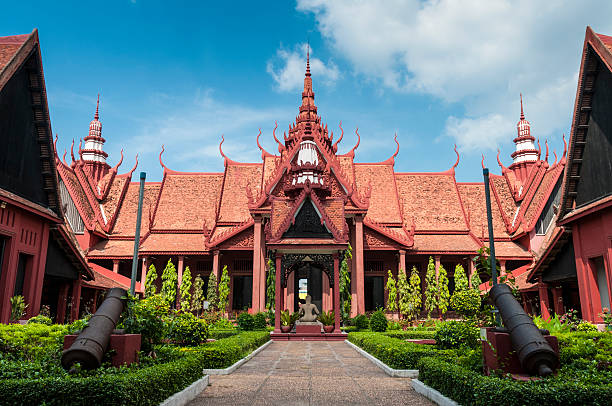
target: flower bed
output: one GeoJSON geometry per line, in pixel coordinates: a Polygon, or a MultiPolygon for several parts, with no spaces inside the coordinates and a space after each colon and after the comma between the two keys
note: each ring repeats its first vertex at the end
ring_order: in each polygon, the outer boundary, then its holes
{"type": "Polygon", "coordinates": [[[140,363],[120,368],[104,367],[91,371],[82,371],[74,375],[68,375],[59,364],[63,336],[67,331],[66,326],[0,326],[0,405],[38,404],[57,405],[137,405],[157,404],[202,377],[202,370],[206,368],[226,368],[270,339],[267,331],[245,332],[227,338],[193,347],[180,347],[167,345],[154,347],[158,358],[152,358],[142,354],[140,363]]]}

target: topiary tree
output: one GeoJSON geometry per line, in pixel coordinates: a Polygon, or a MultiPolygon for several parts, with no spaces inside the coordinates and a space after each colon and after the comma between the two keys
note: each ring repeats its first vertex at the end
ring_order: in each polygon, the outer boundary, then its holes
{"type": "Polygon", "coordinates": [[[199,315],[201,311],[203,306],[204,296],[204,282],[200,275],[197,275],[194,281],[194,286],[191,304],[191,310],[197,312],[195,313],[199,315]]]}
{"type": "Polygon", "coordinates": [[[454,274],[455,288],[455,292],[457,292],[465,290],[469,288],[469,282],[467,276],[463,267],[461,264],[457,264],[455,268],[454,274]]]}
{"type": "Polygon", "coordinates": [[[471,285],[472,289],[479,290],[480,290],[479,287],[482,283],[482,282],[477,269],[475,269],[471,277],[471,285]]]}
{"type": "Polygon", "coordinates": [[[152,263],[149,267],[149,269],[146,275],[145,286],[145,296],[147,297],[156,294],[157,290],[156,284],[155,283],[158,277],[154,264],[152,263]]]}
{"type": "Polygon", "coordinates": [[[183,311],[190,311],[191,295],[190,291],[192,286],[192,279],[190,269],[188,265],[185,269],[180,287],[180,306],[183,311]]]}
{"type": "Polygon", "coordinates": [[[410,293],[409,284],[404,270],[400,269],[398,273],[398,283],[397,281],[398,289],[398,307],[400,314],[405,317],[409,314],[410,310],[410,293]]]}
{"type": "Polygon", "coordinates": [[[206,299],[209,303],[209,309],[212,310],[216,308],[218,303],[217,284],[216,274],[213,272],[211,272],[208,282],[206,299]]]}
{"type": "Polygon", "coordinates": [[[397,288],[395,279],[393,277],[391,270],[388,270],[388,274],[387,283],[385,289],[387,293],[387,305],[386,307],[388,311],[393,312],[397,310],[397,288]]]}
{"type": "Polygon", "coordinates": [[[219,292],[218,307],[222,312],[226,312],[229,303],[230,283],[230,278],[228,273],[227,266],[224,266],[222,272],[221,278],[219,282],[218,290],[219,292]]]}
{"type": "Polygon", "coordinates": [[[439,267],[438,282],[438,306],[441,318],[447,312],[449,304],[450,297],[449,288],[448,286],[449,282],[447,272],[442,265],[439,267]]]}
{"type": "Polygon", "coordinates": [[[382,332],[386,331],[388,322],[386,317],[381,308],[373,313],[370,319],[370,327],[372,331],[377,332],[382,332]]]}
{"type": "Polygon", "coordinates": [[[425,300],[425,309],[427,312],[428,317],[431,317],[431,313],[437,308],[437,291],[438,291],[436,274],[435,269],[435,265],[434,260],[430,256],[427,268],[426,277],[425,300]]]}
{"type": "Polygon", "coordinates": [[[339,282],[339,286],[341,309],[341,316],[343,321],[349,320],[351,312],[352,298],[350,290],[350,283],[349,262],[352,257],[352,248],[350,244],[349,244],[343,258],[340,269],[339,282]]]}
{"type": "Polygon", "coordinates": [[[268,273],[266,281],[266,308],[270,311],[274,311],[275,305],[275,284],[276,276],[275,267],[274,263],[270,257],[267,262],[268,268],[268,273]]]}
{"type": "Polygon", "coordinates": [[[164,299],[168,304],[171,308],[175,305],[177,294],[177,285],[178,277],[176,269],[170,259],[169,260],[162,274],[162,288],[161,293],[164,299]]]}
{"type": "Polygon", "coordinates": [[[409,280],[409,288],[408,286],[409,294],[408,293],[409,301],[409,310],[408,315],[409,319],[416,319],[420,311],[422,299],[421,290],[421,282],[418,270],[414,265],[409,280]]]}

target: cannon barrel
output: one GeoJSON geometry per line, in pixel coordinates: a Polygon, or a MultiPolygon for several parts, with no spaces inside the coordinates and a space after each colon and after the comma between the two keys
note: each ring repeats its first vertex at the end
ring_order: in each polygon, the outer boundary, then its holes
{"type": "Polygon", "coordinates": [[[499,311],[504,325],[509,331],[511,342],[514,349],[523,368],[532,375],[548,376],[559,366],[559,361],[558,356],[548,343],[534,323],[531,317],[526,313],[513,295],[510,288],[505,284],[496,284],[490,291],[490,297],[496,307],[499,311]]]}
{"type": "Polygon", "coordinates": [[[127,294],[126,290],[119,288],[111,288],[108,292],[105,299],[102,304],[96,312],[90,319],[87,326],[83,329],[74,342],[67,350],[63,351],[61,359],[61,363],[64,369],[69,370],[74,363],[78,362],[85,369],[91,369],[98,368],[101,364],[103,356],[108,346],[110,340],[110,336],[114,329],[124,308],[127,294]]]}

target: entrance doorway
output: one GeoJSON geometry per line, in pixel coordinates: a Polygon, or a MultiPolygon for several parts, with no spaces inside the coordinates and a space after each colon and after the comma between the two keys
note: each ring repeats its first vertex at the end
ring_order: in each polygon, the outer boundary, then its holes
{"type": "Polygon", "coordinates": [[[322,309],[322,270],[317,266],[309,263],[305,263],[295,270],[294,285],[294,308],[297,312],[299,308],[299,303],[304,303],[307,295],[310,295],[312,299],[312,303],[316,305],[320,312],[322,309]]]}

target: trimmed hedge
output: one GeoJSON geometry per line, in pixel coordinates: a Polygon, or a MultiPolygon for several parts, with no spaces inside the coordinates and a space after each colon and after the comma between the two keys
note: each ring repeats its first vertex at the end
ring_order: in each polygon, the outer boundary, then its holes
{"type": "Polygon", "coordinates": [[[423,357],[418,363],[419,379],[426,384],[463,405],[522,405],[531,404],[554,405],[612,405],[612,384],[590,384],[587,377],[583,380],[570,380],[559,378],[552,378],[538,381],[524,382],[490,376],[482,376],[455,364],[431,357],[423,357]]]}
{"type": "Polygon", "coordinates": [[[217,340],[224,339],[233,336],[238,335],[239,331],[235,329],[231,330],[220,330],[222,329],[217,330],[209,329],[209,338],[211,338],[217,340]]]}
{"type": "Polygon", "coordinates": [[[408,342],[377,333],[365,332],[353,332],[348,334],[348,340],[372,355],[390,367],[396,369],[417,369],[418,362],[421,358],[428,357],[436,357],[450,360],[456,358],[456,353],[452,350],[438,350],[433,346],[416,344],[408,342]]]}
{"type": "Polygon", "coordinates": [[[179,360],[134,370],[129,372],[79,378],[6,379],[0,382],[0,405],[33,405],[37,404],[54,405],[156,405],[175,393],[180,391],[202,377],[202,368],[225,368],[269,340],[269,332],[248,332],[197,347],[185,349],[185,357],[179,360]]]}
{"type": "Polygon", "coordinates": [[[383,335],[393,338],[404,339],[402,340],[411,339],[433,339],[436,332],[432,330],[394,330],[383,333],[383,335]]]}

